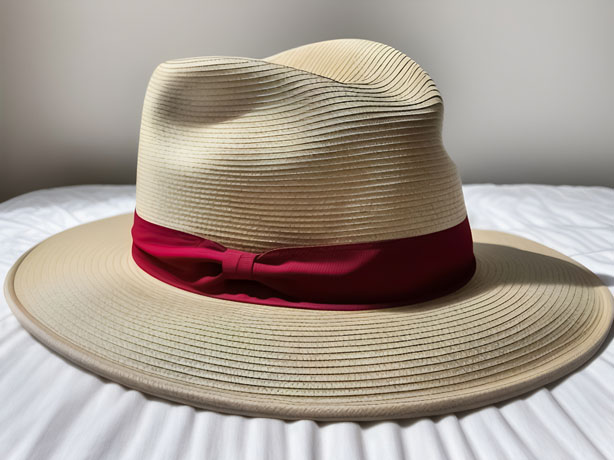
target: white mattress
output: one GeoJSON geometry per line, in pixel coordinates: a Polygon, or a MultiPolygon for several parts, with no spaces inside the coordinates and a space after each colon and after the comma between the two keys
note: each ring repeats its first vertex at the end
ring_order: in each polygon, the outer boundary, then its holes
{"type": "MultiPolygon", "coordinates": [[[[0,307],[0,458],[5,459],[178,459],[201,458],[224,459],[449,459],[591,459],[614,458],[614,345],[609,337],[605,346],[589,364],[563,380],[515,400],[469,412],[434,418],[373,423],[316,423],[312,421],[283,422],[279,420],[223,415],[151,398],[77,368],[39,344],[18,323],[2,297],[0,307]]],[[[464,187],[471,225],[475,228],[497,229],[534,239],[574,258],[595,272],[614,291],[614,189],[581,187],[472,185],[464,187]]],[[[79,186],[33,192],[0,204],[0,276],[3,280],[10,266],[25,250],[54,233],[82,223],[134,210],[134,186],[79,186]]]]}

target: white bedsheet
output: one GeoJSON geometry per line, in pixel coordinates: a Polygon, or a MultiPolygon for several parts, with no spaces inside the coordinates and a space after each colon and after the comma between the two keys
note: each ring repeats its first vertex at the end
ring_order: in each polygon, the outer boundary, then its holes
{"type": "MultiPolygon", "coordinates": [[[[37,342],[19,325],[2,296],[0,303],[0,459],[183,459],[200,458],[223,459],[446,459],[614,459],[614,345],[611,339],[588,365],[557,383],[514,400],[465,413],[432,418],[374,423],[316,423],[312,421],[285,422],[278,420],[224,415],[158,400],[100,378],[72,365],[37,342]]],[[[464,188],[471,225],[475,228],[496,229],[524,236],[545,244],[573,258],[595,271],[614,293],[614,189],[581,187],[471,185],[464,188]]],[[[3,281],[8,269],[24,251],[52,234],[82,223],[134,210],[134,186],[79,186],[37,191],[0,204],[0,277],[3,281]]]]}

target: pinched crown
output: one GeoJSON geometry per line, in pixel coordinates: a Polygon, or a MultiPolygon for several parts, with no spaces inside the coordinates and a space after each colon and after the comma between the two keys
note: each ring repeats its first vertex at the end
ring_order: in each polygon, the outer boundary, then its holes
{"type": "Polygon", "coordinates": [[[279,247],[343,244],[411,237],[441,231],[462,222],[466,215],[459,176],[441,141],[443,104],[433,81],[413,60],[389,46],[364,40],[335,40],[298,47],[263,60],[228,57],[204,57],[165,62],[156,68],[146,92],[140,135],[137,180],[137,213],[149,222],[210,239],[231,248],[256,252],[279,247]]]}

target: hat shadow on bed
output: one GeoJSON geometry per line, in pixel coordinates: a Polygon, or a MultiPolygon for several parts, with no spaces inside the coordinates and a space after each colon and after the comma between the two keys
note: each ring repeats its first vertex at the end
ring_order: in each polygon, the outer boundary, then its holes
{"type": "Polygon", "coordinates": [[[531,251],[493,243],[473,243],[477,261],[477,268],[473,278],[463,287],[454,292],[430,301],[391,309],[385,308],[378,310],[382,315],[388,312],[398,313],[400,309],[428,311],[434,309],[445,309],[452,303],[461,303],[484,293],[492,292],[502,285],[516,284],[529,285],[551,285],[597,287],[605,284],[599,278],[586,269],[569,261],[556,257],[531,251]],[[505,273],[500,279],[484,276],[482,270],[488,269],[481,267],[481,259],[487,257],[489,265],[495,265],[494,260],[498,259],[503,261],[505,273]],[[479,278],[479,283],[474,282],[479,278]]]}

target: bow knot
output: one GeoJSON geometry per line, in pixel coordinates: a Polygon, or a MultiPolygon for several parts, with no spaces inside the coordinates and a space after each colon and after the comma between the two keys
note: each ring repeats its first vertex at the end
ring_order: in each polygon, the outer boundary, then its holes
{"type": "Polygon", "coordinates": [[[253,280],[253,269],[256,258],[259,254],[230,249],[226,249],[224,253],[225,256],[222,261],[222,271],[224,279],[253,280]]]}

